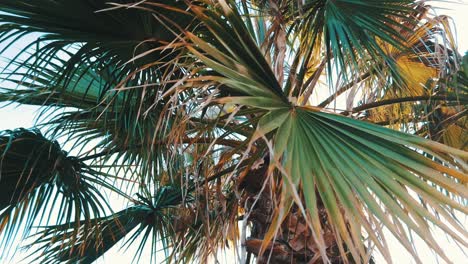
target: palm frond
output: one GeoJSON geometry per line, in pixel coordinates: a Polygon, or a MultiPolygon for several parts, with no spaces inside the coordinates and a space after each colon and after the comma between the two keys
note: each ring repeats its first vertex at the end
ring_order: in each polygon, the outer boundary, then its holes
{"type": "MultiPolygon", "coordinates": [[[[0,41],[6,44],[7,48],[21,40],[23,36],[33,33],[40,33],[41,37],[34,40],[25,47],[13,60],[24,54],[29,58],[25,62],[32,63],[36,66],[46,65],[68,52],[69,58],[62,69],[60,78],[66,81],[73,75],[76,67],[91,62],[99,68],[104,69],[113,69],[117,82],[127,78],[131,75],[137,75],[147,80],[155,81],[148,66],[162,63],[174,56],[168,51],[164,51],[162,47],[173,40],[176,36],[162,21],[158,22],[152,15],[164,13],[183,28],[190,23],[191,18],[182,12],[185,4],[181,1],[171,4],[172,9],[165,8],[165,4],[136,6],[124,0],[112,5],[104,1],[69,1],[65,3],[48,0],[43,0],[32,3],[25,1],[2,1],[0,8],[1,14],[0,41]],[[147,54],[139,59],[135,57],[142,54],[147,54]],[[35,56],[30,56],[29,52],[33,52],[35,56]],[[105,12],[100,12],[105,9],[111,9],[105,12]]],[[[160,77],[162,74],[158,65],[153,68],[153,72],[160,77]]],[[[20,70],[21,66],[12,69],[20,70]]]]}
{"type": "Polygon", "coordinates": [[[284,95],[281,87],[278,83],[272,70],[250,35],[244,33],[248,32],[239,14],[236,10],[231,8],[228,3],[224,1],[220,1],[217,5],[213,6],[213,10],[192,4],[191,8],[198,18],[208,30],[207,35],[204,40],[187,31],[187,36],[193,44],[187,46],[190,51],[218,74],[222,74],[224,77],[216,76],[207,76],[201,77],[202,79],[213,80],[219,83],[225,84],[224,88],[228,89],[228,93],[234,91],[239,95],[246,96],[241,100],[248,100],[253,103],[256,101],[264,101],[273,107],[283,104],[288,101],[284,95]],[[225,18],[219,16],[219,14],[223,14],[225,18]]]}
{"type": "Polygon", "coordinates": [[[103,175],[92,169],[75,157],[69,155],[61,149],[57,142],[46,139],[39,131],[32,131],[24,129],[19,129],[12,131],[2,131],[0,135],[0,148],[1,152],[0,169],[1,194],[0,205],[1,210],[0,217],[0,231],[4,248],[8,246],[21,229],[24,236],[28,235],[34,225],[49,223],[57,223],[83,220],[84,225],[89,225],[92,217],[98,217],[110,209],[99,188],[116,189],[106,182],[103,175]]]}
{"type": "MultiPolygon", "coordinates": [[[[174,254],[167,253],[167,259],[176,262],[196,258],[196,252],[212,249],[208,246],[205,250],[200,240],[205,238],[205,229],[207,224],[203,219],[203,215],[195,216],[193,205],[194,200],[191,194],[184,196],[179,186],[167,186],[158,187],[150,198],[145,195],[138,195],[135,204],[126,209],[111,215],[93,220],[92,233],[82,227],[79,232],[76,240],[72,239],[74,231],[73,224],[69,224],[47,227],[35,235],[36,240],[28,246],[32,248],[42,245],[33,252],[42,252],[41,263],[55,263],[70,262],[91,263],[100,257],[108,250],[119,242],[126,240],[124,245],[134,245],[139,241],[139,245],[134,260],[138,262],[145,246],[150,242],[151,258],[155,260],[158,250],[166,250],[170,247],[174,248],[174,254]]],[[[224,223],[217,224],[212,222],[210,233],[222,228],[224,223]]],[[[215,213],[210,216],[213,221],[218,217],[215,213]]],[[[203,209],[198,213],[203,214],[203,209]]]]}
{"type": "MultiPolygon", "coordinates": [[[[381,240],[384,235],[380,229],[372,224],[376,220],[381,223],[418,259],[417,253],[411,248],[409,234],[396,227],[403,224],[419,236],[444,259],[448,259],[430,232],[430,224],[434,224],[449,234],[461,244],[467,246],[464,238],[468,235],[462,224],[456,221],[443,222],[451,218],[453,210],[466,213],[466,187],[467,175],[456,168],[467,166],[454,159],[451,154],[466,159],[467,153],[434,142],[367,123],[336,115],[318,112],[305,108],[295,108],[291,111],[287,109],[272,112],[268,115],[282,118],[265,119],[260,128],[262,132],[267,132],[277,125],[278,129],[274,137],[274,154],[284,178],[283,200],[302,204],[294,194],[302,191],[305,202],[303,212],[308,214],[310,227],[314,232],[317,244],[323,247],[322,229],[316,208],[319,197],[323,202],[327,211],[328,222],[332,223],[336,240],[346,244],[354,260],[365,259],[366,252],[361,241],[361,231],[365,232],[382,253],[388,257],[389,253],[381,240]],[[421,150],[432,155],[427,157],[421,150]],[[419,196],[425,203],[419,202],[419,196]]],[[[341,254],[346,255],[342,248],[341,254]]]]}
{"type": "Polygon", "coordinates": [[[92,263],[101,256],[109,249],[120,241],[140,224],[144,222],[145,216],[149,214],[150,209],[143,206],[134,206],[109,216],[92,220],[94,224],[91,229],[80,229],[77,235],[75,233],[74,223],[55,226],[50,226],[34,235],[39,237],[30,246],[45,244],[32,252],[43,252],[41,263],[56,263],[69,262],[92,263]],[[74,240],[73,236],[77,236],[74,240]]]}
{"type": "MultiPolygon", "coordinates": [[[[251,107],[268,110],[259,122],[259,136],[269,136],[274,129],[273,146],[276,166],[282,173],[283,191],[282,200],[269,233],[263,243],[267,245],[282,221],[294,200],[306,215],[320,251],[315,253],[326,260],[327,256],[320,219],[316,209],[319,198],[315,194],[316,190],[326,209],[341,256],[359,261],[367,258],[368,252],[363,246],[361,234],[365,232],[380,251],[389,256],[383,241],[384,234],[372,223],[379,222],[389,229],[398,240],[418,259],[411,245],[410,235],[395,226],[407,226],[444,258],[448,259],[430,232],[429,225],[434,224],[455,238],[459,243],[464,244],[466,232],[461,224],[455,221],[444,223],[438,216],[450,219],[452,210],[468,213],[464,207],[467,175],[458,169],[467,166],[450,155],[465,158],[468,154],[431,141],[341,116],[318,112],[318,108],[309,107],[303,108],[294,106],[295,101],[283,103],[274,96],[266,98],[264,93],[270,90],[263,84],[248,89],[241,86],[248,83],[242,78],[248,74],[250,81],[268,71],[251,67],[243,61],[244,55],[235,53],[237,43],[254,42],[248,37],[232,40],[235,36],[250,36],[236,32],[248,30],[244,27],[235,28],[240,16],[225,3],[221,2],[218,9],[222,16],[208,12],[196,13],[215,36],[227,33],[223,41],[209,39],[205,41],[188,34],[194,46],[206,53],[200,53],[194,48],[188,47],[202,62],[224,77],[211,79],[243,93],[241,97],[221,96],[220,102],[229,102],[251,107]],[[241,69],[241,74],[231,73],[231,69],[241,69]],[[411,196],[413,191],[426,202],[420,203],[418,196],[411,196]],[[213,49],[220,45],[223,52],[213,49]],[[301,200],[300,195],[304,196],[305,204],[301,200]],[[424,153],[430,153],[429,159],[424,153]]],[[[374,38],[366,49],[377,53],[380,48],[374,38]]],[[[392,3],[384,4],[377,11],[390,11],[392,3]]],[[[398,12],[409,11],[408,6],[398,3],[398,12]]],[[[359,31],[367,26],[361,25],[359,29],[351,23],[352,28],[359,31]]],[[[393,29],[380,30],[398,35],[393,29]]],[[[345,34],[340,40],[352,38],[345,34]]],[[[336,44],[334,53],[342,47],[336,44]]],[[[337,13],[340,6],[332,6],[337,13]]],[[[257,61],[263,61],[264,57],[258,56],[257,61]]]]}
{"type": "Polygon", "coordinates": [[[312,263],[332,261],[367,262],[372,252],[364,244],[370,242],[389,259],[385,228],[420,262],[412,240],[413,233],[420,237],[445,260],[449,259],[433,236],[433,227],[440,229],[461,245],[466,246],[467,231],[455,216],[459,212],[466,214],[467,152],[460,140],[466,133],[466,70],[454,48],[446,18],[426,16],[428,8],[423,2],[406,0],[390,1],[319,0],[303,1],[129,1],[68,1],[39,0],[32,2],[7,0],[0,3],[0,39],[6,46],[0,53],[4,54],[28,37],[39,35],[18,52],[3,71],[2,80],[18,85],[15,90],[5,84],[0,90],[0,100],[41,106],[44,112],[36,125],[47,133],[22,129],[0,133],[0,232],[7,245],[25,224],[25,236],[41,224],[29,248],[36,261],[46,263],[74,262],[91,263],[120,242],[138,247],[134,262],[139,262],[144,250],[150,248],[151,262],[156,262],[156,250],[163,249],[166,262],[206,262],[221,249],[240,247],[248,252],[240,252],[242,261],[249,261],[252,253],[261,261],[270,253],[278,260],[300,259],[312,263]],[[132,203],[117,213],[110,212],[101,187],[119,194],[132,203]],[[332,114],[325,107],[348,91],[346,106],[341,115],[332,114]],[[72,157],[51,139],[66,141],[77,154],[72,157]],[[308,99],[315,93],[325,94],[325,100],[313,107],[308,99]],[[397,131],[370,123],[393,125],[392,117],[399,117],[397,131]],[[303,230],[292,231],[293,222],[303,230]],[[238,221],[243,220],[242,237],[238,221]]]}

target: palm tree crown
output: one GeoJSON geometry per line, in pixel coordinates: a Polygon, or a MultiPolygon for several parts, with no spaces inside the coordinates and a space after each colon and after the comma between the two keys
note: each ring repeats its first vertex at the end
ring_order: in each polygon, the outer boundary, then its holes
{"type": "Polygon", "coordinates": [[[170,1],[36,0],[32,1],[2,0],[0,6],[0,54],[5,54],[22,45],[3,67],[0,101],[40,106],[41,112],[34,128],[0,131],[0,249],[4,260],[20,245],[30,250],[30,261],[44,263],[92,263],[120,241],[138,246],[135,262],[206,262],[220,250],[235,248],[238,263],[282,263],[370,263],[375,249],[391,262],[386,238],[393,235],[419,263],[423,262],[414,247],[413,233],[445,260],[451,262],[431,230],[438,228],[463,247],[468,246],[468,233],[457,217],[467,213],[467,126],[468,58],[458,54],[446,16],[434,16],[425,1],[339,0],[226,0],[170,1]],[[125,200],[125,208],[114,207],[110,195],[125,200]],[[150,247],[150,259],[141,259],[141,251],[150,247]],[[166,257],[158,260],[156,253],[162,249],[166,257]]]}

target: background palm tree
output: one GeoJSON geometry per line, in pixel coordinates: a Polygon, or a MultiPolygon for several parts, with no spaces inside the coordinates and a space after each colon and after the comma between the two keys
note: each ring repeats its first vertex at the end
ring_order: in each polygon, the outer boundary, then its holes
{"type": "Polygon", "coordinates": [[[417,262],[422,262],[413,246],[412,235],[417,235],[443,259],[450,261],[431,230],[437,226],[463,247],[467,246],[468,232],[456,216],[467,213],[467,136],[466,115],[468,62],[457,53],[446,16],[431,16],[425,1],[279,0],[257,1],[101,1],[3,0],[0,4],[0,42],[4,43],[3,54],[18,43],[29,41],[3,69],[4,86],[0,91],[0,100],[41,106],[42,110],[36,128],[2,131],[0,135],[0,226],[2,257],[6,260],[16,238],[27,238],[32,263],[91,263],[120,241],[130,244],[140,240],[135,261],[164,261],[155,257],[158,250],[164,250],[167,262],[206,262],[220,250],[240,246],[238,262],[281,263],[372,263],[372,253],[375,248],[390,260],[386,237],[392,234],[410,252],[417,262]],[[109,194],[127,200],[125,209],[113,208],[109,194]],[[144,248],[151,248],[151,260],[139,259],[144,248]],[[16,89],[8,88],[8,83],[16,83],[16,89]]]}

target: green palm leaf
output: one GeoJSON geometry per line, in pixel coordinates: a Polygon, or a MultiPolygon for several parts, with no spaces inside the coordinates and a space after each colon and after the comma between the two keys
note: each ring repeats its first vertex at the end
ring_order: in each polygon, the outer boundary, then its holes
{"type": "Polygon", "coordinates": [[[117,81],[108,68],[100,70],[93,65],[88,63],[76,68],[73,76],[66,82],[62,80],[59,82],[61,71],[67,62],[64,58],[59,58],[43,67],[26,62],[22,63],[11,62],[27,72],[15,72],[8,74],[4,74],[8,80],[12,81],[18,85],[17,89],[9,88],[1,88],[0,100],[6,102],[10,101],[25,104],[53,107],[72,107],[82,109],[86,109],[95,108],[97,104],[101,103],[100,112],[108,105],[104,101],[110,102],[116,93],[109,91],[109,87],[117,85],[117,81]]]}
{"type": "MultiPolygon", "coordinates": [[[[429,223],[435,224],[462,244],[467,233],[457,221],[451,221],[446,224],[438,216],[450,217],[452,210],[468,213],[464,205],[467,191],[465,185],[468,176],[455,168],[466,166],[451,155],[466,158],[467,153],[427,140],[346,117],[319,112],[315,107],[302,108],[280,101],[284,95],[265,97],[274,85],[246,84],[259,76],[274,76],[267,65],[261,72],[244,59],[249,56],[233,52],[240,44],[254,55],[257,49],[246,44],[253,42],[249,37],[233,39],[233,36],[242,36],[236,32],[248,30],[239,22],[239,14],[221,2],[220,11],[226,19],[219,18],[219,15],[195,11],[214,36],[223,41],[211,40],[203,41],[189,34],[194,46],[206,53],[202,54],[195,49],[191,50],[200,60],[223,76],[214,80],[243,93],[240,97],[222,97],[219,102],[229,102],[270,111],[259,121],[258,136],[271,135],[271,131],[277,130],[273,135],[273,145],[277,168],[283,173],[283,190],[282,203],[276,216],[277,222],[271,226],[271,231],[263,242],[266,246],[285,217],[293,201],[301,207],[307,216],[323,259],[327,259],[322,229],[317,209],[318,198],[323,201],[328,217],[328,222],[332,223],[336,241],[345,244],[355,261],[359,262],[367,256],[362,240],[361,234],[363,230],[384,254],[389,255],[381,239],[384,235],[372,224],[375,220],[384,224],[413,255],[418,258],[410,245],[410,235],[394,227],[404,225],[424,239],[438,254],[447,259],[429,230],[429,223]],[[421,203],[411,192],[416,192],[425,203],[421,203]],[[299,198],[303,193],[305,204],[299,198]],[[237,69],[237,75],[230,70],[237,69]],[[244,81],[245,76],[249,76],[248,81],[244,81]],[[320,197],[315,196],[316,189],[320,197]],[[219,50],[212,48],[220,46],[219,50]],[[462,232],[462,237],[456,232],[462,232]]],[[[385,12],[409,11],[400,3],[384,3],[379,7],[375,7],[376,13],[357,21],[364,24],[358,26],[339,13],[344,12],[347,5],[377,5],[377,2],[367,3],[344,1],[345,3],[327,2],[327,8],[333,9],[329,23],[336,32],[330,36],[334,54],[342,54],[343,50],[353,53],[360,44],[367,45],[364,49],[373,51],[379,59],[376,37],[370,41],[359,40],[358,37],[369,38],[362,29],[376,33],[399,35],[394,30],[368,29],[370,22],[379,11],[383,12],[377,19],[386,19],[385,12]]],[[[342,256],[346,256],[347,252],[341,245],[340,250],[342,256]]],[[[257,56],[257,61],[263,61],[263,56],[257,56]]],[[[357,16],[368,16],[359,12],[357,16]]]]}
{"type": "MultiPolygon", "coordinates": [[[[46,0],[32,2],[25,1],[3,1],[0,5],[0,23],[0,41],[7,44],[7,48],[23,38],[23,36],[33,33],[41,33],[41,37],[28,44],[14,59],[21,55],[29,56],[28,62],[33,62],[35,66],[46,65],[68,53],[69,58],[63,68],[60,76],[67,81],[74,73],[76,67],[91,62],[99,68],[104,69],[114,68],[117,82],[131,74],[137,74],[149,64],[169,60],[173,55],[169,52],[162,51],[161,47],[175,39],[174,33],[164,23],[165,19],[155,20],[152,14],[143,9],[148,9],[157,14],[163,13],[173,21],[183,28],[190,22],[190,17],[176,10],[185,6],[183,2],[174,3],[169,11],[162,3],[158,5],[145,5],[137,8],[128,1],[119,1],[112,6],[105,1],[71,1],[65,2],[46,0]],[[148,54],[140,59],[134,57],[143,53],[148,54]],[[37,47],[31,58],[28,53],[37,47]],[[109,8],[113,10],[106,12],[98,12],[109,8]],[[132,63],[127,63],[133,59],[132,63]]],[[[143,78],[154,81],[151,71],[147,70],[139,75],[143,78]]],[[[156,75],[162,75],[161,71],[153,69],[156,75]]]]}
{"type": "Polygon", "coordinates": [[[109,216],[92,220],[95,224],[91,230],[81,229],[78,234],[78,239],[73,239],[74,233],[74,226],[69,224],[56,226],[50,226],[36,234],[39,238],[35,240],[33,245],[45,244],[34,252],[44,251],[42,263],[57,263],[68,262],[91,263],[100,257],[108,250],[120,241],[140,224],[144,221],[145,217],[149,212],[149,208],[138,206],[134,206],[109,216]]]}
{"type": "Polygon", "coordinates": [[[319,241],[323,241],[319,217],[316,210],[318,198],[315,193],[316,189],[328,212],[329,222],[333,223],[338,241],[343,241],[352,254],[355,260],[365,258],[365,251],[361,243],[361,230],[364,230],[383,253],[389,255],[384,245],[378,238],[384,235],[371,223],[373,218],[384,224],[417,259],[417,253],[405,242],[410,240],[410,235],[395,227],[402,224],[407,226],[419,236],[443,258],[448,259],[430,232],[429,223],[436,225],[449,234],[460,243],[466,245],[464,237],[468,235],[461,223],[455,221],[443,222],[439,217],[444,219],[451,218],[453,210],[466,213],[466,183],[468,175],[448,165],[464,166],[453,159],[451,155],[466,158],[468,153],[447,147],[441,144],[367,123],[336,115],[312,111],[305,108],[295,108],[291,111],[287,109],[271,112],[261,123],[260,130],[263,134],[278,126],[274,139],[274,151],[276,159],[281,162],[285,186],[283,198],[287,204],[292,199],[301,204],[293,195],[301,189],[305,201],[304,208],[309,216],[311,227],[319,241]],[[288,116],[281,119],[270,119],[269,115],[276,116],[288,116]],[[421,150],[431,154],[430,158],[422,154],[421,150]],[[410,192],[415,192],[419,196],[413,196],[410,192]],[[419,197],[426,203],[420,203],[419,197]]]}
{"type": "MultiPolygon", "coordinates": [[[[240,245],[246,252],[240,252],[242,261],[249,262],[253,253],[261,263],[271,248],[272,261],[299,260],[314,263],[331,261],[368,262],[371,252],[365,245],[369,241],[390,260],[385,238],[387,229],[421,263],[413,246],[412,233],[420,237],[445,260],[449,259],[432,233],[433,228],[441,229],[462,246],[466,246],[467,231],[455,216],[466,213],[467,152],[446,145],[362,121],[377,121],[372,114],[385,107],[406,103],[416,128],[435,125],[445,132],[450,124],[436,115],[446,108],[462,129],[463,116],[452,109],[464,109],[466,76],[462,69],[457,75],[458,54],[435,41],[449,36],[445,21],[439,18],[423,19],[428,7],[416,1],[337,0],[283,1],[115,1],[11,1],[0,2],[0,39],[6,46],[0,53],[6,54],[16,45],[36,34],[42,36],[26,44],[3,70],[2,80],[18,85],[16,90],[2,84],[0,101],[41,106],[44,111],[37,125],[47,134],[22,129],[0,132],[0,231],[5,246],[26,226],[25,236],[41,224],[29,248],[34,261],[49,263],[71,262],[92,263],[121,241],[138,247],[134,261],[139,262],[145,247],[151,247],[151,262],[156,262],[156,249],[165,250],[167,262],[205,262],[221,248],[240,245]],[[348,97],[347,110],[337,115],[322,108],[356,85],[360,98],[348,97]],[[131,202],[127,209],[114,213],[108,211],[106,189],[115,192],[131,202]],[[315,88],[316,93],[328,93],[319,107],[307,106],[315,88]],[[72,157],[50,138],[66,140],[78,154],[72,157]],[[291,230],[294,221],[303,231],[291,230]],[[141,193],[136,200],[130,197],[133,192],[141,193]],[[238,223],[244,219],[241,237],[238,223]],[[253,239],[245,237],[249,230],[253,239]]],[[[411,127],[403,120],[401,130],[439,140],[411,127]]]]}
{"type": "MultiPolygon", "coordinates": [[[[182,194],[180,188],[175,186],[161,186],[155,193],[154,197],[147,198],[140,195],[134,206],[108,216],[93,219],[93,225],[89,231],[82,223],[76,239],[74,239],[75,233],[75,223],[46,227],[35,235],[36,240],[27,247],[42,245],[33,252],[42,252],[41,263],[57,263],[68,262],[91,263],[100,257],[108,250],[128,236],[126,244],[132,245],[138,238],[142,238],[135,257],[137,262],[141,256],[142,251],[149,237],[152,244],[151,258],[155,258],[156,248],[156,243],[162,243],[166,247],[172,244],[173,233],[177,210],[181,210],[182,194]]],[[[193,200],[188,196],[186,202],[190,202],[193,200]]]]}
{"type": "Polygon", "coordinates": [[[32,131],[24,129],[20,129],[12,131],[3,131],[0,135],[0,146],[1,154],[0,158],[1,184],[0,209],[0,232],[2,236],[2,244],[6,246],[10,244],[12,240],[20,229],[21,225],[25,223],[23,235],[27,235],[34,225],[52,222],[58,223],[84,219],[84,225],[88,225],[91,218],[96,217],[109,210],[108,205],[98,188],[103,187],[111,189],[116,189],[102,179],[103,175],[95,171],[75,157],[69,155],[61,149],[57,142],[48,140],[38,131],[32,131]],[[50,208],[58,209],[56,212],[50,208]]]}

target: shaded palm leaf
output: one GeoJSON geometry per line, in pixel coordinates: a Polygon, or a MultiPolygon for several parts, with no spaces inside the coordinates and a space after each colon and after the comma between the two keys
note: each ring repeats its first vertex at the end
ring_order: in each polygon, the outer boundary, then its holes
{"type": "MultiPolygon", "coordinates": [[[[156,62],[162,63],[164,57],[171,56],[169,52],[164,52],[161,47],[175,38],[174,33],[167,29],[165,24],[155,19],[151,13],[144,9],[148,9],[156,13],[164,13],[183,28],[190,22],[191,18],[175,10],[179,8],[184,8],[184,3],[180,1],[172,5],[172,10],[167,9],[164,4],[155,2],[154,5],[146,5],[142,8],[136,7],[131,1],[117,1],[113,6],[105,1],[68,1],[67,3],[48,0],[43,0],[32,3],[25,1],[2,1],[0,8],[1,14],[0,19],[3,23],[0,28],[0,38],[2,42],[8,42],[8,47],[26,35],[32,33],[41,33],[41,37],[34,40],[20,52],[30,58],[26,62],[32,61],[37,66],[47,64],[63,55],[68,51],[70,57],[64,66],[60,77],[68,80],[74,73],[76,65],[83,65],[92,61],[98,68],[105,69],[113,68],[117,81],[143,70],[145,65],[156,62]],[[132,58],[143,53],[151,53],[140,59],[136,59],[127,64],[132,58]],[[28,52],[37,47],[38,49],[34,51],[35,56],[29,57],[28,52]],[[99,12],[109,8],[113,9],[107,12],[99,12]],[[119,31],[114,30],[119,27],[119,31]]],[[[152,79],[150,70],[140,74],[141,78],[152,79]]],[[[155,67],[154,71],[161,76],[155,67]]]]}
{"type": "MultiPolygon", "coordinates": [[[[86,64],[76,68],[68,83],[59,80],[62,67],[68,62],[63,59],[58,59],[53,63],[49,63],[47,67],[39,67],[32,64],[24,64],[28,69],[28,73],[15,73],[16,79],[19,87],[15,89],[4,88],[0,96],[0,100],[12,101],[24,104],[41,105],[44,110],[40,117],[40,126],[45,128],[51,136],[67,136],[67,140],[72,140],[76,142],[75,147],[81,147],[92,144],[102,153],[101,158],[108,159],[117,153],[128,152],[124,155],[129,164],[135,162],[145,167],[141,174],[146,180],[153,167],[160,165],[163,159],[160,151],[155,151],[155,141],[161,142],[171,128],[176,115],[172,112],[167,110],[170,106],[169,99],[161,96],[164,88],[159,85],[152,85],[145,88],[143,92],[138,88],[121,91],[110,89],[118,84],[108,69],[99,70],[94,64],[86,64]],[[146,146],[153,151],[144,151],[146,146]],[[67,107],[68,111],[64,112],[62,107],[67,107]],[[159,129],[156,124],[163,123],[159,129]]],[[[79,157],[83,159],[91,159],[86,157],[79,157]]]]}
{"type": "MultiPolygon", "coordinates": [[[[60,2],[42,0],[31,4],[21,1],[7,1],[1,4],[0,40],[13,44],[24,34],[43,32],[43,37],[21,51],[26,60],[12,59],[5,79],[18,83],[19,89],[3,89],[0,98],[60,110],[40,124],[54,137],[65,136],[68,141],[76,141],[73,150],[86,146],[93,149],[87,152],[79,151],[79,158],[70,157],[55,144],[36,135],[54,154],[39,152],[44,167],[31,168],[33,172],[45,172],[46,177],[19,178],[18,182],[36,196],[9,193],[2,200],[15,199],[20,205],[29,198],[33,202],[61,191],[66,202],[86,199],[89,204],[98,204],[102,197],[82,194],[101,184],[119,193],[118,187],[107,186],[103,172],[125,191],[142,193],[136,201],[119,192],[134,204],[125,210],[103,217],[104,209],[88,212],[85,205],[70,204],[58,221],[42,229],[32,247],[44,255],[37,261],[90,263],[126,237],[129,245],[140,239],[136,262],[150,239],[153,262],[160,242],[169,260],[175,262],[196,261],[205,262],[221,248],[236,244],[239,240],[238,221],[242,215],[245,225],[252,223],[251,235],[260,234],[255,253],[260,258],[269,245],[293,245],[298,249],[311,248],[306,261],[326,262],[328,258],[360,262],[368,260],[370,252],[364,246],[365,237],[389,258],[382,224],[418,259],[412,247],[411,232],[415,233],[447,260],[430,231],[432,223],[464,246],[467,232],[453,216],[452,211],[466,213],[466,163],[467,153],[438,143],[346,117],[324,112],[322,107],[335,99],[333,94],[318,107],[303,106],[319,83],[323,72],[327,74],[330,93],[335,88],[331,81],[337,72],[339,91],[346,91],[356,84],[370,87],[375,99],[355,107],[356,111],[373,109],[372,104],[395,104],[390,100],[405,100],[402,95],[431,96],[458,96],[457,92],[441,84],[430,92],[412,87],[457,64],[455,52],[432,66],[437,54],[430,50],[437,26],[421,25],[419,15],[425,10],[414,1],[217,1],[151,1],[106,3],[98,1],[72,1],[70,5],[60,2]],[[287,241],[273,240],[278,228],[290,227],[283,219],[301,219],[314,247],[298,246],[299,232],[284,237],[287,241]],[[262,233],[247,210],[255,209],[252,199],[264,199],[262,233]],[[417,68],[419,73],[412,77],[406,68],[417,68]],[[84,213],[70,213],[68,208],[83,209],[84,213]],[[122,26],[122,31],[115,33],[113,23],[122,26]],[[55,168],[67,160],[64,171],[55,168]],[[64,15],[70,18],[70,23],[63,23],[64,15]],[[409,34],[420,25],[422,30],[409,34]]],[[[24,155],[17,163],[29,165],[29,158],[24,155]]],[[[32,209],[32,214],[45,207],[52,202],[32,209]]],[[[350,107],[358,103],[350,96],[350,107]]],[[[240,238],[243,247],[248,240],[240,238]]],[[[355,118],[368,118],[363,113],[355,118]]]]}
{"type": "Polygon", "coordinates": [[[44,251],[41,263],[57,263],[68,262],[91,263],[97,259],[113,246],[123,239],[123,238],[144,221],[146,215],[150,213],[147,207],[135,206],[116,213],[110,216],[92,220],[96,224],[89,230],[83,229],[79,231],[77,239],[73,239],[74,233],[74,226],[69,224],[57,226],[50,226],[35,235],[40,237],[34,241],[33,245],[45,244],[36,251],[44,251]]]}
{"type": "MultiPolygon", "coordinates": [[[[93,225],[89,230],[82,224],[76,239],[73,238],[75,234],[74,223],[47,227],[35,235],[36,240],[28,246],[33,248],[38,245],[43,245],[34,252],[42,252],[41,263],[57,263],[68,262],[91,263],[100,257],[108,250],[131,234],[127,239],[126,244],[131,245],[141,239],[135,258],[138,262],[144,247],[151,237],[151,258],[155,258],[157,243],[162,243],[163,249],[173,244],[175,219],[178,211],[183,209],[179,206],[183,203],[181,188],[174,186],[162,186],[155,191],[154,196],[149,198],[139,195],[139,199],[135,201],[135,205],[114,214],[104,217],[93,219],[93,225]]],[[[184,202],[191,202],[192,200],[189,195],[184,202]]]]}
{"type": "Polygon", "coordinates": [[[87,63],[81,67],[77,67],[67,83],[63,81],[59,81],[62,68],[66,65],[67,61],[62,58],[58,58],[53,62],[48,63],[47,66],[37,66],[31,63],[18,63],[12,62],[28,72],[16,72],[4,75],[10,76],[8,80],[16,82],[18,86],[16,89],[10,88],[3,88],[0,97],[0,101],[10,101],[25,104],[53,107],[72,107],[82,109],[98,108],[97,110],[102,111],[117,93],[107,90],[118,84],[112,75],[109,68],[99,69],[94,65],[87,63]]]}
{"type": "Polygon", "coordinates": [[[81,161],[62,150],[56,141],[51,141],[43,137],[40,132],[21,129],[12,131],[3,131],[0,135],[0,142],[1,158],[0,162],[1,174],[0,180],[1,184],[0,215],[0,232],[3,238],[2,245],[8,245],[24,223],[24,236],[29,233],[33,225],[52,222],[57,223],[75,221],[85,219],[84,225],[88,225],[91,218],[96,217],[110,209],[98,188],[115,189],[103,179],[101,174],[93,170],[81,161]]]}

